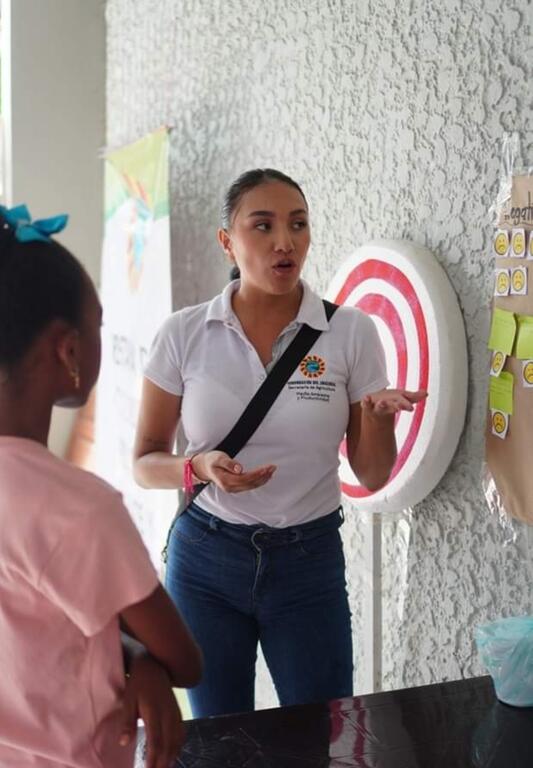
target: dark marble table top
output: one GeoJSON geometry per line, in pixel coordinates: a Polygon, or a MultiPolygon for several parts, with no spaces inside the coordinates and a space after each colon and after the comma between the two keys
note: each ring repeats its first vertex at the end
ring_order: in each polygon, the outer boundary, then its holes
{"type": "Polygon", "coordinates": [[[478,678],[337,700],[327,703],[266,710],[250,713],[187,722],[187,741],[175,768],[279,768],[533,768],[533,709],[516,709],[497,702],[490,677],[478,678]]]}

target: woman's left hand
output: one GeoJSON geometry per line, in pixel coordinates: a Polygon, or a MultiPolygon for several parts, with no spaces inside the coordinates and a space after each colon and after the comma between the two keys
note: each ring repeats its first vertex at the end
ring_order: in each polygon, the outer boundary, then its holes
{"type": "Polygon", "coordinates": [[[408,411],[413,411],[416,404],[424,400],[428,396],[425,390],[412,391],[393,389],[384,389],[368,395],[361,400],[362,415],[376,419],[387,416],[391,416],[403,410],[408,411]]]}

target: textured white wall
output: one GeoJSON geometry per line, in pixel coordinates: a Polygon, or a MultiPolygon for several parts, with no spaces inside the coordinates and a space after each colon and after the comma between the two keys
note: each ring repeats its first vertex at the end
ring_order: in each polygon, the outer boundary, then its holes
{"type": "MultiPolygon", "coordinates": [[[[94,279],[98,280],[102,232],[102,163],[97,154],[105,140],[105,31],[104,0],[1,0],[2,24],[2,110],[5,123],[6,201],[8,205],[26,202],[35,219],[66,212],[70,215],[68,228],[57,238],[76,254],[94,279]]],[[[55,408],[50,437],[50,447],[61,456],[66,451],[75,412],[62,408],[55,408]]]]}
{"type": "MultiPolygon", "coordinates": [[[[519,129],[529,158],[533,163],[533,112],[531,102],[531,0],[389,0],[108,0],[108,144],[128,143],[162,123],[173,124],[171,161],[173,282],[175,307],[210,297],[223,286],[227,271],[214,240],[221,194],[228,182],[248,167],[270,165],[282,169],[302,183],[312,208],[313,242],[306,275],[317,290],[324,290],[339,263],[353,248],[372,238],[408,238],[430,247],[445,268],[459,296],[467,328],[471,379],[467,426],[454,462],[439,488],[413,511],[410,527],[405,520],[389,522],[384,531],[385,647],[385,687],[401,687],[480,673],[473,647],[472,626],[490,616],[531,610],[528,538],[520,528],[518,544],[504,546],[504,535],[485,507],[480,484],[487,371],[486,340],[491,283],[490,228],[486,211],[496,191],[500,140],[503,130],[519,129]]],[[[361,598],[365,583],[361,549],[363,523],[354,510],[348,510],[345,536],[356,638],[360,634],[361,598]]],[[[258,703],[271,700],[261,671],[258,703]]]]}

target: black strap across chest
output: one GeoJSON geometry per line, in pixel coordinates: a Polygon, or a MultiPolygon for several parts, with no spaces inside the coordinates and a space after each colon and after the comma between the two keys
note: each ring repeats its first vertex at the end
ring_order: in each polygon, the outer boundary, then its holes
{"type": "MultiPolygon", "coordinates": [[[[233,457],[243,448],[258,428],[290,377],[304,357],[323,332],[304,324],[287,348],[273,367],[231,430],[215,449],[224,452],[233,457]]],[[[326,315],[329,323],[338,306],[328,301],[323,300],[326,315]]]]}

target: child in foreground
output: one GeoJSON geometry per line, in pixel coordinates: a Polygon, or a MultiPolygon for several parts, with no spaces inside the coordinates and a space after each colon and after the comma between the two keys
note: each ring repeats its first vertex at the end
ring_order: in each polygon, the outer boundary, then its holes
{"type": "Polygon", "coordinates": [[[65,227],[66,216],[32,223],[25,205],[10,210],[0,207],[0,530],[0,766],[16,768],[132,768],[137,715],[146,720],[148,768],[169,768],[182,742],[181,721],[170,686],[190,687],[199,681],[202,661],[196,644],[159,582],[146,550],[117,492],[102,480],[53,456],[46,446],[53,405],[83,406],[96,380],[100,363],[100,330],[102,310],[94,287],[78,260],[50,236],[65,227]],[[145,647],[132,661],[129,680],[125,680],[121,628],[145,647]]]}

